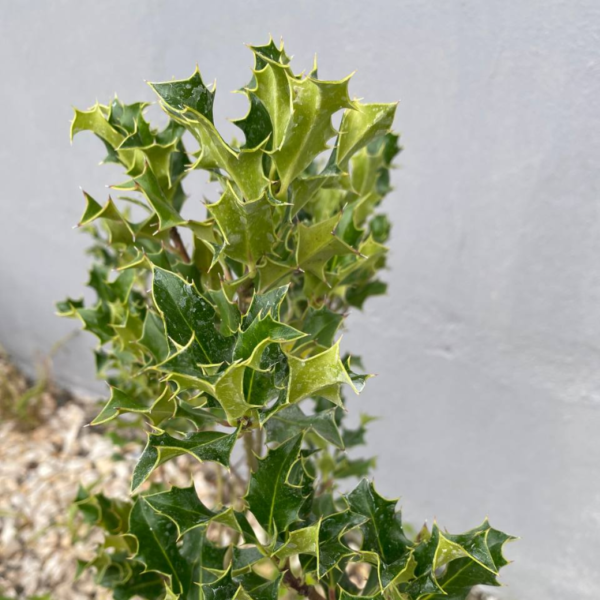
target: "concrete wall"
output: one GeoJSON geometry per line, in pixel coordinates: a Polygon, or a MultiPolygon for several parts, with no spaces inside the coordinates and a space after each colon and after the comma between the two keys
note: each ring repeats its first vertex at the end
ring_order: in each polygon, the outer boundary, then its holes
{"type": "MultiPolygon", "coordinates": [[[[402,494],[407,519],[415,523],[434,516],[452,531],[467,527],[490,515],[494,524],[523,538],[508,551],[517,562],[505,571],[506,597],[532,600],[598,597],[600,546],[600,175],[600,5],[594,1],[329,1],[247,0],[243,2],[75,0],[36,2],[3,0],[0,27],[1,114],[0,341],[24,364],[71,330],[73,324],[53,318],[52,302],[66,294],[79,295],[86,277],[85,238],[71,230],[83,207],[79,184],[101,198],[117,172],[96,167],[103,148],[90,136],[80,136],[72,149],[67,142],[71,105],[86,107],[117,92],[126,101],[152,97],[143,80],[187,76],[198,61],[206,79],[219,78],[217,121],[229,132],[223,118],[245,113],[244,98],[227,93],[248,80],[251,57],[241,42],[263,43],[268,33],[284,36],[297,65],[308,65],[316,49],[323,76],[338,77],[358,68],[351,91],[369,101],[402,100],[396,121],[406,147],[388,206],[394,222],[389,297],[371,301],[365,313],[351,315],[346,344],[367,357],[367,366],[380,375],[352,406],[385,417],[373,426],[370,449],[380,455],[377,483],[387,495],[402,494]]],[[[80,335],[56,357],[57,376],[72,385],[90,389],[92,372],[89,338],[80,335]]]]}

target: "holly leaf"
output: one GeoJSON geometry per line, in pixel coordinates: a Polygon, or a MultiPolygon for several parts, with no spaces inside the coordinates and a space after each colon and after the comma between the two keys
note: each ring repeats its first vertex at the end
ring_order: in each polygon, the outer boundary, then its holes
{"type": "Polygon", "coordinates": [[[290,185],[289,190],[290,199],[292,203],[292,216],[294,216],[311,201],[320,189],[326,185],[332,184],[338,180],[340,176],[339,170],[332,169],[317,175],[296,178],[290,185]]]}
{"type": "Polygon", "coordinates": [[[275,580],[268,580],[253,572],[236,577],[234,577],[231,568],[219,579],[213,583],[202,586],[203,600],[277,600],[279,592],[281,588],[281,574],[275,580]]]}
{"type": "Polygon", "coordinates": [[[136,559],[143,563],[148,571],[155,571],[168,576],[173,591],[178,594],[184,592],[184,584],[190,576],[188,563],[180,553],[177,545],[178,531],[173,521],[153,510],[146,500],[142,497],[137,499],[133,506],[130,516],[129,531],[136,539],[137,545],[136,559]]]}
{"type": "Polygon", "coordinates": [[[321,520],[318,543],[319,561],[312,559],[303,563],[305,570],[309,572],[316,570],[319,578],[324,579],[330,571],[335,568],[345,559],[357,555],[356,551],[351,549],[344,541],[344,536],[350,531],[365,523],[367,519],[365,516],[354,513],[349,510],[344,510],[327,516],[321,520]]]}
{"type": "Polygon", "coordinates": [[[268,313],[262,317],[260,316],[252,321],[248,328],[240,333],[237,338],[233,353],[233,360],[246,360],[251,358],[260,360],[260,355],[265,346],[270,343],[278,343],[280,344],[295,341],[305,336],[304,333],[290,326],[277,321],[268,313]]]}
{"type": "Polygon", "coordinates": [[[161,362],[165,360],[169,353],[169,346],[166,333],[164,321],[153,311],[147,309],[144,319],[142,334],[138,342],[152,357],[157,362],[161,362]]]}
{"type": "Polygon", "coordinates": [[[188,563],[190,576],[186,586],[185,600],[206,600],[203,596],[204,585],[217,581],[225,571],[225,559],[228,548],[216,546],[208,539],[206,528],[193,528],[183,538],[181,553],[188,563]]]}
{"type": "Polygon", "coordinates": [[[384,295],[387,291],[387,283],[376,280],[364,284],[360,284],[349,286],[346,295],[346,299],[349,305],[358,308],[362,310],[364,304],[367,299],[372,296],[384,295]]]}
{"type": "Polygon", "coordinates": [[[453,600],[464,599],[475,585],[486,585],[495,586],[499,585],[496,576],[499,569],[508,563],[502,555],[502,546],[514,538],[491,528],[486,519],[482,525],[463,534],[455,535],[444,533],[434,524],[430,537],[416,547],[414,553],[417,565],[415,572],[417,579],[411,583],[408,589],[411,594],[419,594],[431,600],[438,600],[442,598],[449,598],[453,600]]]}
{"type": "Polygon", "coordinates": [[[136,561],[129,561],[128,564],[131,565],[132,572],[130,577],[125,581],[116,585],[113,590],[113,596],[114,600],[128,600],[140,597],[149,600],[159,600],[163,598],[165,589],[164,584],[164,580],[158,573],[152,572],[143,572],[143,565],[136,561]]]}
{"type": "Polygon", "coordinates": [[[302,359],[289,355],[288,360],[290,371],[287,399],[287,403],[291,404],[312,396],[324,395],[333,388],[337,389],[341,383],[349,384],[356,392],[356,390],[340,358],[338,341],[334,346],[308,359],[302,359]]]}
{"type": "Polygon", "coordinates": [[[359,150],[367,145],[375,139],[390,131],[398,103],[386,104],[367,104],[355,103],[355,110],[348,110],[344,112],[339,131],[339,138],[336,150],[337,163],[341,168],[345,168],[350,158],[359,150]]]}
{"type": "Polygon", "coordinates": [[[252,566],[265,558],[264,554],[257,548],[253,546],[244,548],[236,547],[234,546],[232,553],[232,570],[234,575],[238,575],[250,571],[252,566]]]}
{"type": "Polygon", "coordinates": [[[86,111],[75,109],[74,117],[71,124],[70,135],[71,141],[76,134],[82,131],[91,131],[105,142],[111,147],[115,149],[120,145],[124,138],[123,135],[116,131],[108,122],[106,117],[107,113],[107,109],[97,103],[92,108],[86,111]]]}
{"type": "Polygon", "coordinates": [[[212,304],[197,291],[194,284],[186,282],[183,278],[176,274],[158,267],[153,268],[153,284],[152,291],[155,303],[164,319],[168,336],[181,346],[185,346],[194,338],[191,350],[198,361],[207,364],[215,364],[231,359],[232,339],[226,337],[215,328],[216,312],[212,304]]]}
{"type": "Polygon", "coordinates": [[[149,435],[147,443],[135,467],[132,482],[132,491],[137,490],[140,486],[158,466],[182,454],[190,454],[201,462],[208,461],[214,461],[228,467],[230,455],[238,435],[237,430],[230,434],[212,431],[205,431],[188,434],[181,439],[175,438],[165,432],[149,435]]]}
{"type": "Polygon", "coordinates": [[[340,587],[339,592],[338,600],[358,600],[359,598],[365,600],[385,600],[385,595],[378,593],[371,595],[366,596],[362,594],[360,595],[354,595],[341,588],[340,587]]]}
{"type": "Polygon", "coordinates": [[[331,310],[326,305],[317,309],[309,307],[303,321],[302,330],[309,336],[301,341],[303,347],[307,342],[312,341],[323,347],[330,347],[334,341],[335,335],[344,319],[344,316],[331,310]]]}
{"type": "Polygon", "coordinates": [[[322,281],[325,281],[324,269],[329,260],[335,256],[342,256],[355,253],[355,250],[335,235],[335,229],[339,221],[339,217],[335,216],[329,219],[317,223],[311,226],[305,226],[301,222],[298,226],[298,242],[296,254],[297,266],[311,273],[322,281]]]}
{"type": "Polygon", "coordinates": [[[93,308],[78,308],[74,310],[76,316],[80,319],[83,324],[83,329],[89,331],[98,337],[101,345],[105,344],[110,341],[115,337],[115,331],[112,325],[112,315],[108,306],[102,302],[98,302],[93,308]]]}
{"type": "Polygon", "coordinates": [[[242,325],[242,329],[247,329],[257,317],[261,316],[271,315],[275,320],[280,321],[281,317],[281,306],[288,291],[288,286],[282,286],[265,293],[254,293],[248,310],[243,318],[242,325]]]}
{"type": "Polygon", "coordinates": [[[405,535],[402,527],[401,516],[395,509],[397,501],[385,499],[376,492],[373,484],[363,479],[355,489],[345,497],[349,507],[354,513],[364,516],[368,519],[361,527],[363,534],[362,552],[372,552],[378,556],[381,564],[380,573],[381,585],[384,589],[394,581],[399,574],[404,572],[407,567],[407,561],[412,548],[412,544],[405,535]]]}
{"type": "Polygon", "coordinates": [[[223,236],[225,245],[223,250],[224,254],[236,260],[248,265],[251,271],[255,271],[257,262],[270,251],[275,241],[275,236],[273,226],[272,207],[265,196],[252,202],[242,202],[236,195],[232,187],[228,184],[223,194],[218,202],[207,205],[207,209],[214,218],[223,236]]]}
{"type": "Polygon", "coordinates": [[[101,205],[88,194],[83,192],[86,202],[86,208],[77,226],[85,226],[90,224],[98,219],[102,219],[107,225],[109,233],[109,243],[114,245],[125,246],[132,245],[135,239],[135,235],[132,226],[122,215],[110,197],[108,199],[104,206],[101,205]]]}
{"type": "Polygon", "coordinates": [[[211,299],[217,307],[221,321],[221,326],[220,330],[223,335],[227,337],[236,334],[240,326],[241,318],[240,311],[236,303],[230,301],[222,287],[217,290],[209,290],[209,294],[211,299]]]}
{"type": "Polygon", "coordinates": [[[91,425],[98,425],[108,422],[116,417],[122,412],[145,413],[149,412],[149,407],[139,400],[132,397],[117,388],[111,388],[111,394],[110,398],[99,414],[91,423],[91,425]]]}
{"type": "Polygon", "coordinates": [[[295,555],[312,555],[316,558],[317,570],[319,563],[319,533],[321,521],[309,526],[288,532],[287,539],[283,546],[276,551],[274,556],[280,559],[285,559],[295,555]]]}
{"type": "MultiPolygon", "coordinates": [[[[231,121],[244,132],[245,140],[244,148],[255,148],[259,146],[273,134],[273,129],[269,113],[260,99],[255,93],[249,90],[245,90],[249,103],[248,113],[241,119],[231,121]]],[[[269,150],[272,145],[272,140],[270,140],[265,149],[269,150]]]]}
{"type": "Polygon", "coordinates": [[[255,56],[255,67],[253,71],[253,87],[246,90],[261,102],[269,116],[272,129],[272,144],[273,148],[279,148],[283,141],[291,115],[290,88],[289,79],[293,76],[290,68],[286,62],[282,62],[283,49],[274,51],[272,47],[263,47],[250,46],[255,56]]]}
{"type": "Polygon", "coordinates": [[[245,591],[241,583],[233,578],[229,569],[222,577],[215,581],[201,586],[201,591],[203,600],[252,600],[245,591]]]}
{"type": "Polygon", "coordinates": [[[275,579],[271,580],[265,579],[255,573],[251,572],[241,576],[239,580],[244,588],[253,600],[277,600],[279,596],[279,592],[282,588],[281,583],[283,575],[279,574],[275,579]]]}
{"type": "Polygon", "coordinates": [[[147,503],[157,512],[171,519],[175,523],[180,538],[193,528],[207,526],[216,514],[205,506],[200,500],[197,495],[194,484],[187,488],[171,487],[171,490],[143,496],[147,503]]]}
{"type": "Polygon", "coordinates": [[[344,443],[336,423],[335,414],[335,408],[315,413],[314,415],[305,415],[297,405],[291,405],[284,408],[277,413],[266,423],[267,437],[267,442],[276,442],[281,443],[301,433],[311,430],[325,440],[340,449],[344,449],[344,443]]]}
{"type": "Polygon", "coordinates": [[[271,535],[286,531],[289,526],[297,520],[299,511],[304,501],[302,488],[288,484],[288,477],[294,464],[298,459],[303,436],[299,435],[285,442],[276,448],[270,450],[264,458],[259,459],[257,471],[251,475],[248,491],[245,498],[249,508],[262,527],[271,535]]]}
{"type": "Polygon", "coordinates": [[[331,122],[331,116],[341,109],[354,107],[348,95],[348,85],[350,77],[339,81],[322,81],[308,77],[301,79],[291,78],[286,71],[291,91],[291,114],[286,125],[285,136],[280,145],[276,142],[272,156],[281,180],[280,197],[286,193],[291,182],[303,172],[319,154],[327,148],[327,142],[336,134],[331,122]]]}
{"type": "Polygon", "coordinates": [[[252,149],[235,150],[224,141],[213,124],[212,109],[214,93],[205,86],[197,70],[189,79],[160,83],[149,83],[160,98],[162,106],[171,117],[191,132],[200,144],[200,156],[196,164],[198,167],[210,169],[219,168],[225,170],[232,178],[248,201],[258,200],[269,182],[263,172],[262,164],[263,156],[262,146],[252,149]]]}
{"type": "MultiPolygon", "coordinates": [[[[169,229],[178,225],[187,223],[169,201],[156,176],[147,162],[143,170],[138,176],[134,177],[134,181],[138,189],[141,190],[158,217],[159,221],[159,232],[169,229]]],[[[124,189],[119,186],[112,186],[116,189],[124,189]]]]}
{"type": "Polygon", "coordinates": [[[334,477],[338,479],[342,479],[350,477],[362,478],[368,476],[371,471],[376,467],[376,458],[362,459],[364,458],[351,459],[346,456],[337,462],[333,471],[334,477]]]}
{"type": "Polygon", "coordinates": [[[155,91],[165,105],[175,111],[182,112],[188,107],[203,115],[212,122],[213,118],[213,110],[215,90],[211,90],[205,86],[200,73],[197,68],[190,78],[182,80],[174,80],[169,82],[159,83],[149,83],[150,87],[155,91]]]}

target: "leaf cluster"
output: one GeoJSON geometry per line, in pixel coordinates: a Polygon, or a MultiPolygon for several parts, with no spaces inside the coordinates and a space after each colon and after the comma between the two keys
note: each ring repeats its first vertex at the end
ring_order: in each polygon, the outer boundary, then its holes
{"type": "Polygon", "coordinates": [[[239,91],[248,97],[248,114],[236,121],[245,141],[225,142],[212,118],[215,89],[205,85],[198,70],[189,79],[150,84],[169,119],[164,129],[155,129],[145,118],[146,103],[124,104],[118,99],[74,114],[71,132],[91,131],[104,142],[106,161],[122,166],[125,180],[112,186],[118,196],[101,204],[85,193],[86,206],[80,223],[94,238],[89,286],[97,293],[94,305],[70,298],[58,304],[60,315],[76,318],[100,340],[96,354],[98,374],[110,384],[110,396],[92,424],[105,426],[116,422],[146,432],[145,446],[132,474],[132,502],[118,502],[82,489],[76,503],[86,521],[107,531],[104,544],[88,566],[96,567],[99,583],[113,589],[115,598],[180,598],[276,600],[281,590],[313,598],[464,598],[475,583],[495,584],[498,570],[505,564],[501,549],[509,538],[486,523],[462,535],[449,535],[435,525],[413,537],[404,531],[396,502],[382,498],[365,478],[346,496],[336,492],[339,479],[368,476],[374,459],[349,459],[346,449],[362,444],[370,417],[363,416],[357,429],[346,426],[344,388],[359,394],[369,376],[357,373],[350,357],[341,354],[339,332],[349,307],[361,307],[368,297],[386,291],[377,274],[385,265],[390,224],[378,207],[390,190],[390,169],[400,148],[392,127],[396,104],[365,104],[349,98],[348,78],[336,81],[319,80],[316,65],[308,75],[293,73],[287,53],[272,42],[251,48],[255,60],[250,83],[239,91]],[[148,483],[162,464],[184,455],[225,470],[230,492],[215,506],[204,506],[194,490],[148,483]],[[221,188],[219,199],[207,203],[205,220],[186,219],[184,179],[199,169],[221,188]],[[240,445],[246,450],[247,468],[241,475],[232,458],[240,445]],[[336,131],[331,118],[342,114],[336,131]]]}

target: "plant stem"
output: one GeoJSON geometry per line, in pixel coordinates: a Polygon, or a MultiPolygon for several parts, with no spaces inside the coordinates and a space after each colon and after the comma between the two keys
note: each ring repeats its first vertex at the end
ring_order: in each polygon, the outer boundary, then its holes
{"type": "Polygon", "coordinates": [[[216,466],[216,486],[217,506],[222,506],[224,498],[223,495],[223,476],[221,467],[218,463],[216,466]]]}
{"type": "Polygon", "coordinates": [[[175,248],[187,264],[191,262],[189,255],[181,237],[176,227],[172,227],[170,230],[170,238],[175,248]]]}
{"type": "Polygon", "coordinates": [[[254,453],[253,434],[252,429],[243,435],[243,439],[244,447],[246,454],[246,460],[249,471],[256,472],[257,465],[257,461],[256,457],[254,453]]]}
{"type": "Polygon", "coordinates": [[[315,588],[303,583],[292,574],[290,570],[287,570],[284,575],[283,579],[284,583],[294,590],[300,595],[309,598],[309,600],[326,600],[315,588]]]}
{"type": "Polygon", "coordinates": [[[254,453],[256,457],[260,457],[262,455],[263,441],[263,431],[261,428],[257,428],[255,433],[254,446],[254,453]]]}

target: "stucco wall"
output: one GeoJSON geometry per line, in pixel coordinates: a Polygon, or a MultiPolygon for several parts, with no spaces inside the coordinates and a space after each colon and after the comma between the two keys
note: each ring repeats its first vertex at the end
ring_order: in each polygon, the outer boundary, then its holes
{"type": "MultiPolygon", "coordinates": [[[[309,66],[315,49],[319,54],[321,75],[334,78],[358,68],[351,90],[368,101],[401,101],[397,121],[406,149],[394,179],[397,190],[387,202],[394,224],[387,298],[372,300],[365,313],[350,316],[345,344],[366,357],[367,368],[380,374],[351,408],[381,415],[370,436],[370,450],[380,455],[377,483],[387,495],[402,494],[407,520],[416,523],[434,516],[452,531],[476,524],[487,514],[497,526],[523,538],[508,551],[517,562],[506,570],[507,597],[525,600],[560,599],[597,600],[600,580],[600,168],[600,5],[593,1],[305,1],[246,0],[242,2],[75,0],[36,2],[3,0],[0,24],[1,127],[0,274],[0,341],[24,365],[70,331],[74,324],[54,318],[52,303],[66,294],[79,295],[86,277],[85,237],[71,230],[83,207],[79,184],[99,198],[105,195],[104,185],[119,178],[114,170],[96,168],[103,149],[91,136],[80,136],[72,149],[67,138],[72,104],[84,108],[117,92],[126,101],[152,97],[143,81],[187,76],[198,61],[206,80],[218,77],[217,121],[229,133],[224,117],[244,114],[244,98],[227,93],[248,80],[251,55],[241,42],[262,43],[268,34],[283,35],[297,65],[309,66]]],[[[56,358],[56,373],[62,381],[87,390],[92,386],[91,340],[83,335],[70,342],[56,358]]]]}

